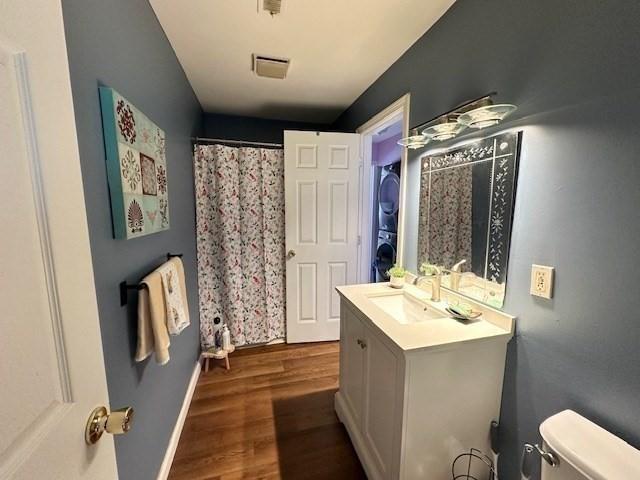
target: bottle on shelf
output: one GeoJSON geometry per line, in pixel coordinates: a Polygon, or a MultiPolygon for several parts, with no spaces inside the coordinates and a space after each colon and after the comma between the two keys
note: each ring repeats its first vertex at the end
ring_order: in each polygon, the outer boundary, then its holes
{"type": "Polygon", "coordinates": [[[218,350],[222,348],[222,326],[223,326],[221,318],[217,315],[213,320],[214,325],[213,326],[214,346],[214,350],[218,350]]]}
{"type": "Polygon", "coordinates": [[[224,324],[222,328],[222,346],[223,350],[227,351],[231,350],[230,332],[226,324],[224,324]]]}

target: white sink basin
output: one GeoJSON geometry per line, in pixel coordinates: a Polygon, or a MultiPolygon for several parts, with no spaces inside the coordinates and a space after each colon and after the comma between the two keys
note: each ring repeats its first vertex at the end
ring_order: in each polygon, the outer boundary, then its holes
{"type": "Polygon", "coordinates": [[[385,294],[368,295],[368,297],[371,302],[393,318],[400,324],[411,324],[418,323],[430,320],[439,319],[448,317],[445,313],[441,312],[413,296],[402,291],[392,292],[385,294]]]}

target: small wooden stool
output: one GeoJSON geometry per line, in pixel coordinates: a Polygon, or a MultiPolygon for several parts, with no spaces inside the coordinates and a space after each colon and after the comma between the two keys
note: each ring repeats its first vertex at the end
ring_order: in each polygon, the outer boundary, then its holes
{"type": "Polygon", "coordinates": [[[209,369],[209,360],[211,359],[220,360],[225,359],[225,366],[227,370],[230,370],[229,354],[235,350],[235,346],[231,344],[231,348],[229,350],[225,350],[221,349],[216,351],[212,348],[211,348],[201,353],[204,360],[205,374],[209,369]]]}

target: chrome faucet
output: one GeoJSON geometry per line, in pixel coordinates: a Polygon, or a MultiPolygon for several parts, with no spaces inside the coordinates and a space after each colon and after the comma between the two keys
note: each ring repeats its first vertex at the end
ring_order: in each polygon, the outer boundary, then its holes
{"type": "Polygon", "coordinates": [[[431,282],[431,301],[439,302],[441,298],[440,294],[441,286],[441,274],[437,273],[439,274],[429,275],[416,276],[413,281],[412,284],[418,286],[419,282],[426,279],[431,282]]]}
{"type": "Polygon", "coordinates": [[[428,278],[429,278],[429,276],[423,275],[416,275],[412,282],[413,285],[417,286],[419,283],[419,282],[428,278]]]}
{"type": "Polygon", "coordinates": [[[451,271],[456,272],[460,272],[460,269],[462,265],[466,263],[466,259],[462,259],[451,268],[451,271]]]}
{"type": "Polygon", "coordinates": [[[460,272],[461,266],[466,263],[466,259],[462,259],[462,260],[458,262],[450,269],[451,279],[451,289],[455,291],[459,290],[460,281],[462,276],[462,272],[460,272]]]}

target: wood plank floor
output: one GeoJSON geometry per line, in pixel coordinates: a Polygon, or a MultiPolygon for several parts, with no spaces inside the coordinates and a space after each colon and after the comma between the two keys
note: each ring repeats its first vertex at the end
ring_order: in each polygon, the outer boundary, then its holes
{"type": "Polygon", "coordinates": [[[303,479],[367,479],[363,471],[346,431],[334,412],[333,398],[338,386],[339,342],[323,343],[267,346],[239,350],[230,356],[231,371],[224,370],[218,362],[208,373],[202,373],[195,391],[169,477],[170,480],[303,479]]]}

